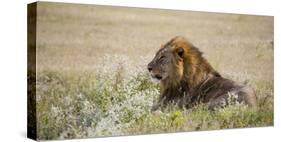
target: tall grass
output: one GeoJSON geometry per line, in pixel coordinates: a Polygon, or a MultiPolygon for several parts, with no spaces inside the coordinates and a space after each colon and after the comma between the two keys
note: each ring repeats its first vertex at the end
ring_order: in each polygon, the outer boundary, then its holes
{"type": "Polygon", "coordinates": [[[116,56],[110,59],[115,61],[109,64],[108,57],[103,59],[105,64],[97,68],[96,72],[70,73],[64,73],[48,71],[42,71],[38,73],[36,86],[37,90],[37,109],[38,131],[39,139],[52,139],[75,138],[94,137],[154,133],[201,130],[211,130],[227,128],[238,128],[262,126],[268,126],[273,125],[273,120],[272,85],[265,82],[257,82],[257,95],[265,97],[259,97],[258,104],[258,108],[255,109],[244,106],[231,106],[215,111],[208,111],[203,104],[188,110],[179,109],[175,106],[171,105],[162,113],[151,113],[150,110],[153,103],[159,94],[159,86],[151,82],[147,72],[141,70],[137,73],[127,69],[126,61],[123,59],[118,62],[116,56]]]}

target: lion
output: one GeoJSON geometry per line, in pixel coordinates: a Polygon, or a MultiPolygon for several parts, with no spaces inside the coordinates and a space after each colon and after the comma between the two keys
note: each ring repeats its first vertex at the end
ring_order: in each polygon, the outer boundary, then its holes
{"type": "Polygon", "coordinates": [[[202,52],[192,44],[185,38],[180,36],[177,36],[162,46],[157,52],[154,58],[147,66],[147,68],[152,78],[160,83],[160,95],[157,102],[153,104],[151,111],[154,111],[165,108],[169,104],[174,103],[183,108],[190,108],[200,103],[206,104],[209,109],[220,108],[229,105],[233,102],[250,106],[255,106],[256,102],[256,95],[254,90],[250,87],[233,81],[223,77],[212,67],[202,55],[202,52]]]}

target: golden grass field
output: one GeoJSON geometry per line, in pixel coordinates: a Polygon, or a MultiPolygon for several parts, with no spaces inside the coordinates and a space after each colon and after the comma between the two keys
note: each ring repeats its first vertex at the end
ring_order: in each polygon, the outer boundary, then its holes
{"type": "Polygon", "coordinates": [[[71,4],[39,2],[37,14],[37,81],[36,85],[37,93],[37,126],[39,139],[52,139],[75,138],[108,136],[182,131],[209,130],[228,128],[234,128],[264,126],[273,126],[273,81],[274,77],[273,68],[274,39],[273,34],[273,16],[258,16],[185,11],[151,9],[71,4]],[[211,112],[200,107],[189,110],[181,110],[177,109],[155,116],[149,112],[152,103],[159,93],[159,85],[151,83],[147,74],[146,67],[160,46],[177,35],[184,36],[203,52],[205,57],[215,69],[227,78],[250,85],[257,91],[259,106],[257,110],[241,107],[229,107],[216,112],[211,112]]]}

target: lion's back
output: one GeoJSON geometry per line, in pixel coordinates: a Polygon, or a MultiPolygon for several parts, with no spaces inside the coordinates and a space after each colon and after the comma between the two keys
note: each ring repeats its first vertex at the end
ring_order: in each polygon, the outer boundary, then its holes
{"type": "Polygon", "coordinates": [[[208,104],[210,108],[215,108],[213,107],[228,105],[231,103],[243,103],[250,106],[254,106],[256,103],[256,95],[254,90],[250,87],[233,81],[222,77],[214,77],[210,79],[204,84],[202,84],[201,88],[198,89],[196,93],[198,94],[202,94],[203,96],[202,98],[204,102],[208,104]]]}

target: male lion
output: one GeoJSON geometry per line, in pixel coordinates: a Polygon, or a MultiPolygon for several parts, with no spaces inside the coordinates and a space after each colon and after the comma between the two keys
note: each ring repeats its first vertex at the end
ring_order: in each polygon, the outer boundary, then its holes
{"type": "Polygon", "coordinates": [[[156,80],[160,81],[160,94],[159,99],[157,103],[153,105],[152,110],[153,111],[164,108],[167,104],[171,103],[175,103],[181,107],[189,108],[199,103],[206,103],[209,109],[213,109],[218,107],[222,107],[234,101],[239,103],[243,103],[247,105],[252,106],[256,104],[256,96],[254,90],[251,88],[242,84],[237,83],[231,80],[227,79],[223,77],[216,71],[212,67],[206,60],[202,55],[200,51],[183,37],[175,37],[168,42],[159,49],[154,58],[148,65],[148,70],[152,78],[156,80]]]}

